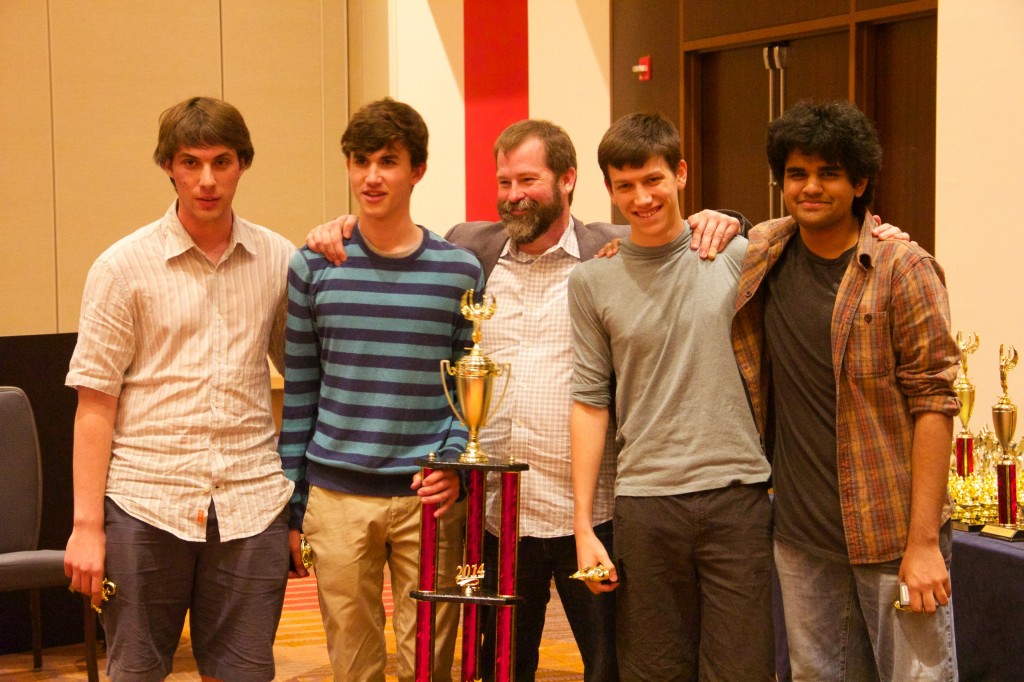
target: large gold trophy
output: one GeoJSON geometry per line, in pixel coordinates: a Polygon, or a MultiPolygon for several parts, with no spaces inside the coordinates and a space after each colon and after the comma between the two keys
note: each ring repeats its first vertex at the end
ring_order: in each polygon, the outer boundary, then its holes
{"type": "Polygon", "coordinates": [[[994,431],[1001,447],[1001,458],[996,465],[998,505],[998,524],[988,524],[981,531],[983,535],[1010,541],[1024,540],[1024,530],[1019,527],[1017,521],[1017,476],[1015,459],[1010,452],[1010,444],[1016,428],[1017,408],[1010,399],[1008,393],[1007,374],[1017,365],[1018,353],[1011,345],[1006,353],[1002,344],[999,353],[1000,379],[1003,394],[992,408],[994,431]]]}
{"type": "Polygon", "coordinates": [[[456,363],[454,368],[448,360],[441,361],[441,374],[445,393],[452,410],[469,432],[466,450],[459,457],[460,463],[487,463],[490,457],[479,448],[478,431],[485,426],[491,413],[491,403],[495,378],[505,376],[504,389],[494,409],[499,406],[504,397],[510,378],[510,367],[508,363],[498,365],[485,355],[480,345],[482,321],[490,319],[496,310],[494,297],[485,297],[481,304],[473,303],[474,290],[465,291],[461,300],[461,310],[465,318],[473,322],[472,340],[474,344],[470,352],[456,363]],[[457,408],[448,389],[447,376],[454,376],[456,381],[456,391],[461,411],[457,408]]]}
{"type": "Polygon", "coordinates": [[[469,353],[453,365],[449,360],[441,360],[441,378],[450,407],[468,431],[467,445],[456,461],[444,461],[432,456],[418,461],[424,477],[437,468],[461,471],[466,481],[467,511],[464,562],[458,569],[454,587],[438,587],[438,544],[436,504],[423,505],[421,516],[421,550],[419,588],[410,595],[418,601],[417,610],[415,665],[415,682],[427,682],[431,679],[434,630],[434,607],[437,602],[462,603],[462,682],[477,680],[479,671],[480,605],[496,607],[495,668],[493,678],[499,682],[511,682],[514,668],[514,607],[520,599],[515,593],[518,540],[519,474],[529,468],[527,464],[509,460],[494,462],[480,447],[478,435],[503,399],[511,374],[510,364],[497,364],[485,355],[481,347],[481,324],[493,316],[497,306],[493,297],[485,297],[481,303],[475,303],[472,289],[462,294],[461,313],[473,323],[473,346],[469,353]],[[501,472],[501,485],[498,566],[485,568],[483,556],[486,475],[489,470],[501,472]],[[497,403],[492,407],[495,379],[505,378],[505,384],[497,403]],[[496,576],[497,589],[489,589],[483,583],[485,576],[496,576]],[[448,387],[450,378],[454,378],[458,407],[448,387]]]}

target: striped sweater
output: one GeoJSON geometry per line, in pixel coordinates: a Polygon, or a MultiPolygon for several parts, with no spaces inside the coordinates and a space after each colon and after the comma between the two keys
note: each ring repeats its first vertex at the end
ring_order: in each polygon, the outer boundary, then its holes
{"type": "Polygon", "coordinates": [[[412,461],[433,451],[443,455],[463,450],[467,433],[452,413],[441,385],[440,360],[457,360],[471,344],[471,326],[460,313],[460,298],[465,289],[483,290],[482,271],[475,257],[424,229],[421,247],[405,258],[387,258],[374,253],[363,243],[357,228],[345,245],[348,258],[340,267],[304,247],[292,256],[289,270],[284,411],[279,450],[285,475],[297,485],[292,501],[292,528],[300,528],[310,484],[337,491],[385,497],[410,494],[411,475],[419,469],[412,461]]]}

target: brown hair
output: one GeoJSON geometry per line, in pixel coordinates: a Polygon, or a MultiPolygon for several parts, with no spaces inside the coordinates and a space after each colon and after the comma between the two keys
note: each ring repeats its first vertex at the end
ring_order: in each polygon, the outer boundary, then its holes
{"type": "Polygon", "coordinates": [[[247,169],[253,161],[254,151],[249,131],[241,114],[234,106],[221,100],[207,97],[193,97],[169,108],[160,115],[158,142],[154,155],[155,162],[162,167],[169,165],[178,151],[184,147],[208,147],[222,145],[235,151],[242,168],[247,169]]]}
{"type": "Polygon", "coordinates": [[[399,142],[409,152],[411,164],[414,168],[427,162],[428,129],[421,115],[409,105],[387,97],[367,104],[357,111],[353,116],[341,139],[342,152],[350,158],[352,153],[361,153],[370,154],[399,142]]]}
{"type": "MultiPolygon", "coordinates": [[[[545,162],[556,178],[560,178],[571,169],[577,169],[576,150],[570,138],[564,129],[546,120],[536,119],[525,119],[512,124],[501,133],[494,144],[494,155],[496,161],[499,152],[509,154],[530,139],[535,138],[541,140],[545,150],[545,162]]],[[[572,203],[572,191],[567,199],[572,203]]]]}

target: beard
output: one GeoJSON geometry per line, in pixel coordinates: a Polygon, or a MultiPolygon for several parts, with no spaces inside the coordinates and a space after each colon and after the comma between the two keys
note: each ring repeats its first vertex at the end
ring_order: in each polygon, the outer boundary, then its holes
{"type": "Polygon", "coordinates": [[[497,209],[510,240],[516,246],[531,243],[544,234],[563,213],[563,207],[558,189],[553,187],[552,198],[550,202],[542,203],[532,199],[524,198],[517,202],[501,201],[497,202],[497,209]],[[512,212],[526,211],[520,215],[516,215],[512,212]]]}

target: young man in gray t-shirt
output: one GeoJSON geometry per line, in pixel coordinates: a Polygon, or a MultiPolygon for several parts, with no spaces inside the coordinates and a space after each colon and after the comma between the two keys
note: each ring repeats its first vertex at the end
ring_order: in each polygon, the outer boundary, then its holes
{"type": "Polygon", "coordinates": [[[569,292],[575,354],[571,439],[577,554],[580,568],[602,564],[611,570],[608,581],[588,584],[595,593],[620,588],[617,635],[620,675],[625,679],[767,679],[772,676],[774,643],[770,599],[771,511],[767,490],[769,471],[730,346],[732,313],[746,241],[734,240],[715,261],[701,261],[688,249],[690,231],[679,210],[678,195],[687,177],[676,128],[661,116],[633,114],[614,123],[599,145],[599,160],[611,198],[630,223],[630,235],[614,259],[594,259],[577,267],[570,276],[569,292]],[[591,514],[605,431],[613,398],[621,450],[617,460],[614,560],[592,531],[591,514]]]}

